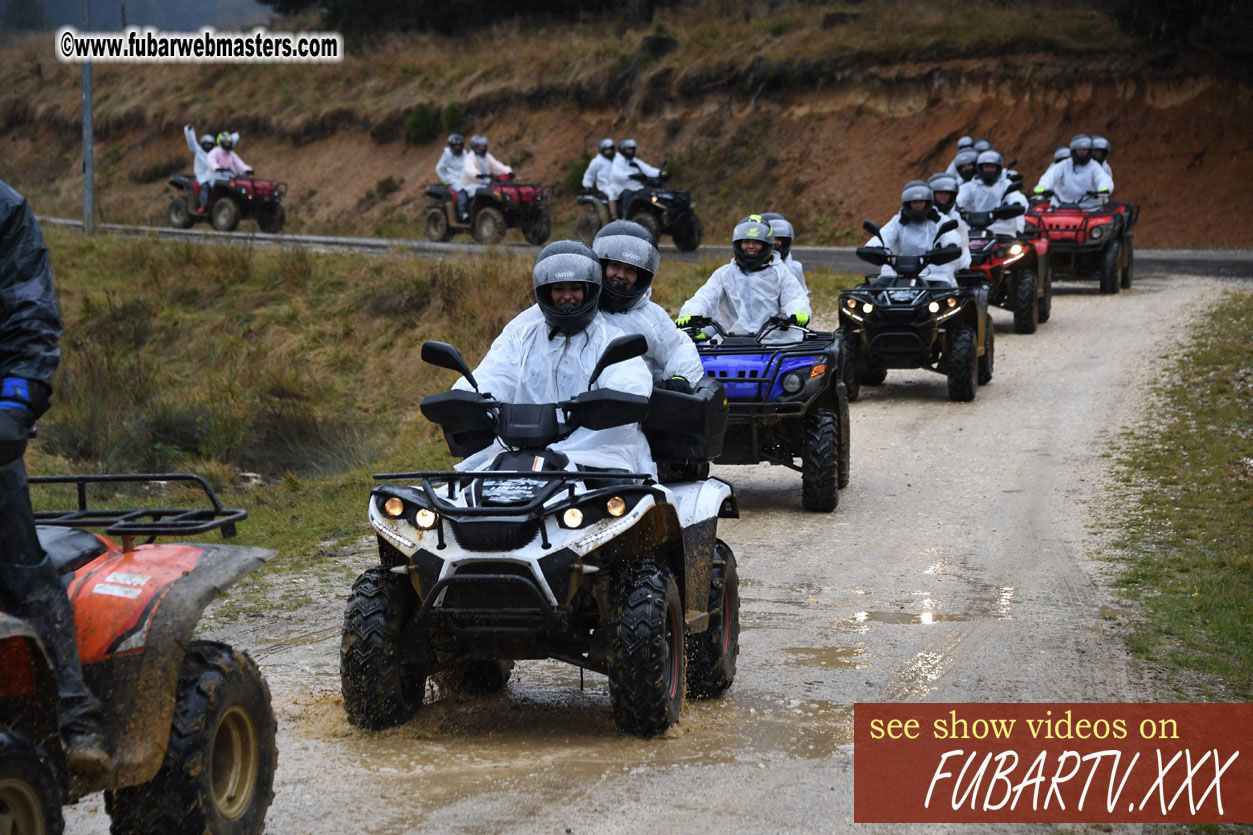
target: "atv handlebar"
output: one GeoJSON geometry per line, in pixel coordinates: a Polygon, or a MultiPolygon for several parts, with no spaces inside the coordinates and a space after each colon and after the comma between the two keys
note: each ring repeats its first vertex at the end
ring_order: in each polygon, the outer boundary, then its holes
{"type": "Polygon", "coordinates": [[[812,332],[809,328],[798,324],[793,317],[770,317],[755,334],[742,334],[728,332],[716,321],[709,317],[699,316],[692,316],[686,325],[680,328],[693,338],[700,332],[707,328],[713,328],[720,337],[739,336],[750,337],[759,342],[767,334],[777,330],[782,331],[795,327],[808,333],[812,332]]]}
{"type": "Polygon", "coordinates": [[[859,247],[856,251],[857,257],[875,266],[891,266],[904,276],[916,276],[928,266],[951,263],[961,257],[961,249],[955,245],[943,246],[918,255],[901,255],[892,252],[885,247],[859,247]]]}

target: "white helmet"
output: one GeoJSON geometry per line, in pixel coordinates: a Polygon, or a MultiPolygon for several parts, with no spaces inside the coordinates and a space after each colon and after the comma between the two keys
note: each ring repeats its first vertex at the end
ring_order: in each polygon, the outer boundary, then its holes
{"type": "Polygon", "coordinates": [[[601,140],[598,146],[598,152],[603,155],[612,156],[615,149],[615,144],[613,138],[606,138],[601,140]]]}
{"type": "Polygon", "coordinates": [[[1053,158],[1054,162],[1059,162],[1070,158],[1071,152],[1069,147],[1064,146],[1056,149],[1053,158]]]}
{"type": "Polygon", "coordinates": [[[626,139],[621,142],[618,147],[619,151],[620,152],[629,159],[633,158],[635,155],[637,147],[637,142],[633,139],[626,139]]]}

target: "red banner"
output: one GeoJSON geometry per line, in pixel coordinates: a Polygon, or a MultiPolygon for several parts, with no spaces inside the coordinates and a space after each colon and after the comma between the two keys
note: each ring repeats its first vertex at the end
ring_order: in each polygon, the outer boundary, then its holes
{"type": "Polygon", "coordinates": [[[855,822],[914,822],[1253,822],[1253,704],[1137,703],[959,703],[857,703],[854,716],[855,822]]]}

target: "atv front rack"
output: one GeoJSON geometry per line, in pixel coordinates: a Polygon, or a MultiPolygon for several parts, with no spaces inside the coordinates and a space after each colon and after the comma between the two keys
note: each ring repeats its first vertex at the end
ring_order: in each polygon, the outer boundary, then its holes
{"type": "MultiPolygon", "coordinates": [[[[456,513],[463,516],[527,515],[539,509],[561,489],[544,489],[526,504],[515,506],[457,506],[441,499],[432,480],[446,482],[447,499],[452,499],[459,484],[477,481],[502,481],[518,479],[567,483],[571,500],[575,497],[575,482],[605,482],[640,481],[639,487],[650,488],[655,482],[651,475],[639,473],[609,472],[549,471],[424,471],[375,474],[373,479],[381,481],[420,479],[422,488],[436,510],[443,513],[456,513]]],[[[592,498],[599,494],[594,490],[583,498],[592,498]]]]}
{"type": "Polygon", "coordinates": [[[127,537],[142,536],[148,537],[201,534],[219,528],[224,538],[236,536],[235,523],[248,518],[245,510],[224,507],[207,481],[201,476],[185,473],[39,476],[28,477],[28,484],[60,484],[75,485],[77,492],[77,508],[72,510],[37,511],[34,515],[36,523],[77,528],[103,528],[106,535],[127,537]],[[89,484],[140,483],[162,483],[166,482],[194,482],[202,488],[211,507],[186,509],[170,508],[93,509],[88,507],[87,488],[89,484]]]}

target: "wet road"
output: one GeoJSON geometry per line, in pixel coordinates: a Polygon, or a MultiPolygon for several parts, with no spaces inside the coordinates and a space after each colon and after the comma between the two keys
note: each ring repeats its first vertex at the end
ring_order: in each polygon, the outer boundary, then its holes
{"type": "MultiPolygon", "coordinates": [[[[846,830],[852,828],[852,709],[855,701],[1099,701],[1150,698],[1117,636],[1093,525],[1102,515],[1103,445],[1145,408],[1144,388],[1178,333],[1180,310],[1196,310],[1222,289],[1215,281],[1173,275],[1141,281],[1132,292],[1100,297],[1090,285],[1062,285],[1055,299],[1053,319],[1032,336],[1013,335],[1008,312],[998,310],[995,378],[971,404],[950,404],[942,376],[924,372],[895,372],[852,405],[852,481],[834,515],[809,514],[799,509],[799,476],[776,467],[719,468],[735,485],[743,518],[722,522],[720,534],[736,552],[742,584],[742,641],[738,679],[724,699],[687,705],[680,724],[661,740],[639,740],[617,733],[611,721],[605,680],[590,673],[582,691],[577,670],[550,662],[520,664],[502,697],[447,699],[428,706],[407,726],[374,735],[348,727],[338,700],[338,624],[347,583],[325,584],[310,607],[209,631],[253,652],[270,681],[280,722],[279,773],[267,831],[282,833],[569,832],[846,830]]],[[[108,831],[98,796],[69,811],[69,832],[108,831]]],[[[366,551],[346,559],[355,569],[370,562],[366,551]]]]}

